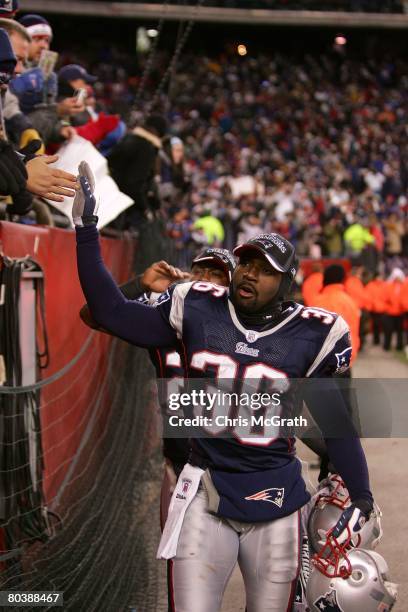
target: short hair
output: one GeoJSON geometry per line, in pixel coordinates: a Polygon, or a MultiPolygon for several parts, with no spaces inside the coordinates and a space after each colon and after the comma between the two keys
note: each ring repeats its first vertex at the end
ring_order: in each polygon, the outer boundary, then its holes
{"type": "Polygon", "coordinates": [[[12,19],[0,18],[0,27],[4,29],[11,38],[11,34],[18,34],[24,38],[27,42],[31,43],[31,37],[26,28],[16,21],[12,19]]]}

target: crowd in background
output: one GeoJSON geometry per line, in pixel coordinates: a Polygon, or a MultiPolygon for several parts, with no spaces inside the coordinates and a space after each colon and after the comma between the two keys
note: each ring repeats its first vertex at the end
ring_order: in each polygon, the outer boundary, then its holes
{"type": "Polygon", "coordinates": [[[166,88],[157,90],[171,59],[164,51],[139,59],[135,70],[135,60],[111,46],[92,58],[72,50],[60,54],[58,64],[49,69],[41,63],[41,53],[54,43],[51,23],[40,15],[26,15],[15,21],[16,2],[1,2],[0,73],[10,76],[2,81],[4,128],[9,142],[2,145],[4,158],[11,155],[10,142],[19,153],[12,163],[20,168],[21,180],[13,192],[2,186],[1,194],[13,196],[4,209],[14,221],[53,224],[56,220],[50,202],[73,196],[76,177],[50,166],[60,146],[78,134],[91,142],[107,159],[112,177],[135,204],[111,225],[118,230],[139,231],[150,218],[159,217],[171,242],[174,262],[186,268],[197,250],[207,244],[231,248],[259,233],[275,231],[290,239],[300,256],[314,259],[347,257],[361,283],[358,307],[371,315],[374,327],[388,329],[383,347],[389,350],[393,330],[397,333],[397,349],[402,349],[408,263],[408,141],[407,136],[408,64],[398,55],[360,60],[350,58],[340,46],[323,55],[307,54],[300,59],[280,53],[240,57],[232,48],[213,58],[191,53],[182,54],[166,88]],[[383,289],[362,298],[362,288],[376,281],[383,289]],[[395,317],[383,325],[375,315],[395,317]]]}
{"type": "MultiPolygon", "coordinates": [[[[162,164],[160,185],[162,204],[169,217],[169,231],[181,256],[204,240],[230,247],[262,231],[279,231],[294,243],[300,255],[316,258],[346,256],[374,273],[381,261],[387,264],[386,273],[397,265],[406,270],[408,253],[407,155],[407,62],[399,58],[384,57],[381,61],[359,61],[348,59],[338,50],[324,56],[305,56],[300,63],[282,55],[241,58],[232,53],[213,58],[188,55],[183,57],[171,84],[171,100],[162,97],[169,129],[161,155],[167,159],[162,164]]],[[[113,54],[111,58],[93,66],[100,79],[96,85],[101,104],[114,109],[118,101],[133,106],[139,81],[126,72],[126,60],[113,54]]],[[[157,59],[157,74],[161,75],[167,59],[160,55],[157,59]]],[[[152,80],[150,91],[156,86],[152,80]]]]}

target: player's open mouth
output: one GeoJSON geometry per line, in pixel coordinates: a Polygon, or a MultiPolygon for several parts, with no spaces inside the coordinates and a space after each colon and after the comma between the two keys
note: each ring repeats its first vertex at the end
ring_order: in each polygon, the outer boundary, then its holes
{"type": "Polygon", "coordinates": [[[256,291],[250,284],[246,283],[243,283],[238,286],[238,293],[242,298],[246,299],[251,298],[256,296],[256,291]]]}

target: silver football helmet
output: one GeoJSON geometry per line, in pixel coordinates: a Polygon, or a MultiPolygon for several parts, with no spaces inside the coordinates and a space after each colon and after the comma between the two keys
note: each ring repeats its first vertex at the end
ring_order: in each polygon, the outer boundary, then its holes
{"type": "Polygon", "coordinates": [[[307,601],[310,607],[311,612],[319,612],[323,610],[341,612],[376,612],[380,611],[387,612],[393,608],[397,597],[397,585],[389,581],[387,564],[383,557],[376,552],[357,548],[350,551],[339,562],[336,575],[329,575],[326,571],[324,566],[319,568],[319,562],[313,561],[315,566],[310,575],[306,590],[307,601]]]}
{"type": "MultiPolygon", "coordinates": [[[[350,497],[342,479],[337,475],[333,475],[321,484],[324,485],[315,497],[315,502],[310,513],[308,521],[308,533],[310,542],[313,549],[318,554],[326,542],[326,535],[336,524],[345,508],[351,504],[350,497]]],[[[374,503],[374,508],[369,518],[359,533],[349,545],[371,550],[376,547],[382,536],[382,530],[380,518],[381,512],[377,504],[374,503]]]]}

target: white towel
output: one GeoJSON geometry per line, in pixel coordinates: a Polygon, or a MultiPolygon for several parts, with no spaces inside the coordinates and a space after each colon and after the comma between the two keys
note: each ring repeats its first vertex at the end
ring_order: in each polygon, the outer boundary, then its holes
{"type": "Polygon", "coordinates": [[[169,559],[176,556],[178,540],[186,511],[188,507],[196,495],[200,482],[204,470],[187,463],[184,467],[178,479],[176,487],[173,493],[169,508],[168,516],[164,527],[157,554],[157,559],[169,559]]]}

